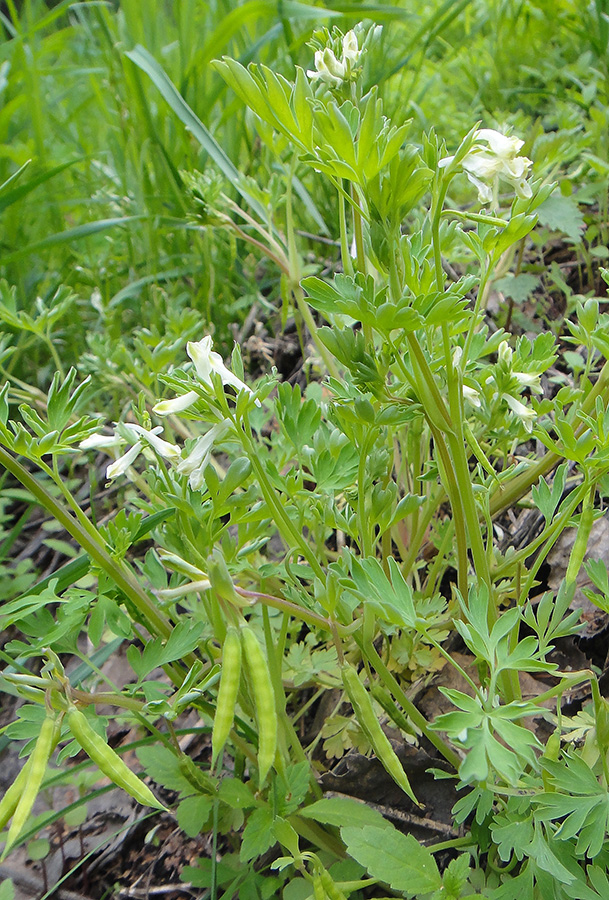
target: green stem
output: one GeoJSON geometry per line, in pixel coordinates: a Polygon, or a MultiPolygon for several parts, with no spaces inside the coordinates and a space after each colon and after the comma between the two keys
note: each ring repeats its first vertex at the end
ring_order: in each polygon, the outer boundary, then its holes
{"type": "Polygon", "coordinates": [[[344,273],[353,278],[354,272],[352,258],[351,259],[348,237],[346,217],[346,207],[344,194],[338,191],[340,243],[341,249],[341,257],[344,273]]]}
{"type": "Polygon", "coordinates": [[[512,556],[508,561],[493,569],[493,578],[496,582],[509,575],[517,566],[522,564],[540,547],[548,540],[548,545],[541,555],[543,561],[557,538],[563,531],[577,506],[581,502],[582,498],[578,489],[573,492],[573,498],[569,504],[558,517],[545,527],[541,534],[525,547],[512,556]]]}
{"type": "Polygon", "coordinates": [[[435,853],[455,848],[471,846],[478,846],[471,836],[465,836],[463,837],[434,844],[429,846],[429,851],[435,853]]]}
{"type": "Polygon", "coordinates": [[[449,412],[441,395],[434,376],[419,342],[414,333],[406,334],[406,339],[414,361],[418,367],[413,369],[420,394],[419,398],[422,404],[426,415],[432,424],[444,431],[452,431],[453,427],[449,412]]]}
{"type": "Polygon", "coordinates": [[[257,475],[261,491],[268,506],[283,533],[284,540],[289,537],[295,547],[298,547],[316,575],[325,584],[325,574],[317,558],[304,538],[296,529],[285,510],[268,478],[252,439],[249,422],[246,415],[244,415],[243,428],[238,429],[235,422],[236,429],[242,437],[244,448],[257,475]]]}
{"type": "Polygon", "coordinates": [[[353,201],[353,209],[354,231],[356,250],[358,271],[366,276],[366,261],[363,237],[362,214],[361,216],[360,205],[356,202],[355,187],[352,183],[351,188],[351,194],[353,201]]]}
{"type": "Polygon", "coordinates": [[[548,531],[544,547],[537,555],[524,584],[521,590],[518,601],[521,606],[524,603],[532,588],[536,575],[548,554],[560,536],[568,521],[578,504],[584,500],[589,490],[589,485],[584,483],[573,491],[574,497],[570,504],[548,531]]]}
{"type": "Polygon", "coordinates": [[[358,471],[358,480],[357,491],[358,495],[357,506],[357,511],[360,540],[359,539],[361,553],[363,557],[371,555],[372,551],[372,542],[366,514],[366,464],[370,445],[376,437],[375,431],[369,431],[366,435],[360,449],[358,471]]]}
{"type": "Polygon", "coordinates": [[[319,338],[318,333],[318,329],[302,289],[298,284],[293,287],[293,295],[296,302],[297,306],[310,333],[313,341],[330,375],[337,379],[341,377],[337,366],[332,356],[319,338]]]}
{"type": "Polygon", "coordinates": [[[428,722],[408,697],[397,681],[393,674],[388,670],[372,643],[368,643],[363,651],[369,660],[384,684],[400,704],[411,721],[453,767],[457,770],[461,764],[461,758],[438,734],[431,730],[428,722]]]}
{"type": "Polygon", "coordinates": [[[432,210],[431,228],[432,234],[432,245],[434,260],[436,288],[441,293],[444,289],[445,276],[442,265],[440,240],[439,231],[442,210],[448,187],[448,180],[444,185],[440,187],[434,199],[432,210]]]}
{"type": "Polygon", "coordinates": [[[458,482],[450,455],[442,434],[432,428],[433,435],[437,450],[441,474],[450,502],[455,526],[455,534],[457,546],[457,555],[458,563],[457,567],[458,587],[463,597],[467,597],[468,587],[468,577],[469,565],[467,540],[466,521],[458,482]]]}
{"type": "Polygon", "coordinates": [[[461,372],[465,373],[469,357],[470,350],[481,309],[486,300],[486,295],[488,288],[490,272],[485,264],[482,274],[470,323],[465,340],[460,363],[461,372]]]}
{"type": "Polygon", "coordinates": [[[273,596],[265,593],[244,589],[234,585],[235,592],[244,598],[259,601],[268,606],[286,613],[310,624],[322,628],[327,631],[333,632],[333,625],[329,620],[310,610],[309,610],[283,598],[273,596]]]}
{"type": "Polygon", "coordinates": [[[506,227],[509,223],[501,218],[487,215],[460,211],[452,209],[444,209],[441,214],[442,217],[451,216],[455,217],[463,221],[472,221],[499,227],[506,227]]]}
{"type": "Polygon", "coordinates": [[[412,531],[410,537],[407,555],[405,556],[401,567],[404,574],[408,575],[413,567],[419,552],[425,535],[435,513],[441,504],[447,498],[444,490],[441,487],[439,493],[429,498],[426,503],[423,515],[419,515],[417,526],[412,531]]]}

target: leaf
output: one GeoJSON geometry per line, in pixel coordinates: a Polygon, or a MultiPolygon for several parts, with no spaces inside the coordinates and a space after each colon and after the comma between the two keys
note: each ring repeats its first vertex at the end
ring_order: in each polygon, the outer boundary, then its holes
{"type": "Polygon", "coordinates": [[[531,814],[523,816],[518,810],[513,812],[509,810],[495,817],[491,825],[491,830],[493,841],[497,846],[500,859],[504,862],[508,862],[513,852],[519,861],[523,859],[533,837],[533,824],[531,814]]]}
{"type": "Polygon", "coordinates": [[[278,806],[280,815],[287,817],[298,809],[304,800],[308,791],[310,767],[307,761],[302,762],[291,766],[286,770],[285,775],[278,776],[278,786],[279,802],[278,806]]]}
{"type": "Polygon", "coordinates": [[[146,773],[157,783],[168,790],[177,791],[186,795],[193,794],[194,788],[180,771],[178,757],[169,748],[158,746],[145,746],[137,749],[136,754],[146,773]]]}
{"type": "Polygon", "coordinates": [[[203,623],[193,623],[183,622],[175,626],[166,642],[157,637],[147,643],[142,654],[140,654],[134,644],[129,647],[127,653],[128,660],[133,669],[140,679],[145,678],[153,669],[182,658],[192,651],[198,644],[204,629],[203,623]]]}
{"type": "Polygon", "coordinates": [[[546,480],[541,476],[538,486],[532,486],[532,494],[535,505],[538,507],[544,516],[546,523],[550,522],[561,500],[566,480],[567,464],[562,464],[556,470],[552,484],[552,488],[550,489],[546,480]]]}
{"type": "Polygon", "coordinates": [[[364,803],[348,798],[324,798],[299,811],[299,816],[313,819],[320,823],[340,827],[346,821],[361,827],[371,826],[377,829],[393,827],[383,818],[380,812],[372,809],[364,803]]]}
{"type": "Polygon", "coordinates": [[[535,835],[533,840],[527,849],[527,853],[536,863],[541,869],[551,874],[552,877],[563,884],[570,884],[575,880],[575,876],[561,863],[556,855],[552,851],[546,840],[541,827],[537,827],[535,831],[535,835]]]}
{"type": "Polygon", "coordinates": [[[9,191],[4,190],[22,174],[29,164],[29,161],[25,164],[6,181],[0,187],[0,214],[8,207],[32,191],[37,187],[82,159],[81,157],[58,165],[48,170],[42,172],[9,191]]]}
{"type": "Polygon", "coordinates": [[[0,900],[13,900],[14,896],[14,886],[12,880],[7,878],[0,885],[0,900]]]}
{"type": "Polygon", "coordinates": [[[370,875],[390,885],[393,890],[402,891],[408,897],[413,897],[418,894],[425,894],[440,888],[443,883],[433,856],[429,850],[421,845],[412,835],[404,835],[391,826],[386,825],[381,829],[369,826],[363,827],[345,826],[341,828],[341,836],[351,856],[365,867],[370,875]]]}
{"type": "Polygon", "coordinates": [[[233,854],[227,854],[225,858],[214,865],[211,859],[198,857],[196,866],[185,866],[182,870],[180,876],[181,880],[189,882],[194,887],[209,888],[215,879],[217,885],[225,885],[233,881],[240,871],[238,862],[233,854]]]}
{"type": "Polygon", "coordinates": [[[277,842],[273,828],[274,818],[272,811],[267,806],[255,810],[249,818],[243,833],[239,859],[243,862],[248,862],[258,857],[264,853],[277,842]]]}
{"type": "Polygon", "coordinates": [[[527,273],[522,273],[518,275],[509,274],[501,278],[494,282],[494,287],[498,290],[518,303],[524,303],[533,292],[540,285],[540,280],[537,276],[527,273]]]}
{"type": "Polygon", "coordinates": [[[539,223],[553,230],[560,231],[572,240],[578,242],[581,238],[581,233],[585,225],[583,215],[576,202],[573,198],[563,196],[557,191],[550,196],[537,210],[538,219],[539,223]]]}
{"type": "Polygon", "coordinates": [[[213,803],[212,799],[203,795],[197,795],[186,798],[179,803],[176,814],[179,827],[190,837],[194,838],[200,834],[206,824],[213,807],[213,803]]]}
{"type": "Polygon", "coordinates": [[[219,799],[233,809],[247,809],[256,806],[256,801],[246,784],[239,780],[232,778],[224,778],[220,784],[218,792],[219,799]]]}

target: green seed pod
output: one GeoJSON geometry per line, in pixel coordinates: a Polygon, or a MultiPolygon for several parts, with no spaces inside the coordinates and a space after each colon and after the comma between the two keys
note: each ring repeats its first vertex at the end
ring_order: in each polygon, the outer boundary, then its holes
{"type": "Polygon", "coordinates": [[[70,707],[67,714],[67,720],[71,732],[77,742],[89,757],[98,767],[102,773],[141,804],[163,810],[167,809],[157,799],[151,791],[129,768],[124,762],[92,728],[84,714],[75,707],[70,707]]]}
{"type": "Polygon", "coordinates": [[[342,677],[345,690],[353,707],[356,718],[368,738],[377,757],[386,770],[407,795],[418,805],[420,805],[413,792],[406,774],[387,737],[381,727],[373,708],[371,699],[353,667],[346,665],[342,667],[342,677]]]}
{"type": "Polygon", "coordinates": [[[29,760],[23,788],[15,808],[5,847],[2,858],[6,856],[15,844],[30,814],[37,796],[45,774],[49,758],[57,742],[56,725],[56,718],[48,714],[43,723],[35,745],[29,760]]]}
{"type": "Polygon", "coordinates": [[[315,873],[313,876],[313,896],[314,900],[328,900],[327,895],[325,891],[319,874],[315,873]]]}
{"type": "Polygon", "coordinates": [[[585,499],[576,538],[571,553],[568,564],[565,580],[567,584],[574,584],[584,559],[590,534],[594,521],[594,504],[590,498],[585,499]]]}
{"type": "Polygon", "coordinates": [[[347,900],[345,894],[339,890],[329,872],[325,869],[320,869],[319,876],[323,889],[328,900],[347,900]]]}
{"type": "Polygon", "coordinates": [[[259,735],[258,753],[259,783],[261,788],[270,769],[274,764],[277,748],[278,719],[273,688],[268,669],[268,665],[259,643],[253,632],[247,627],[241,630],[244,652],[250,675],[252,692],[254,697],[259,735]]]}
{"type": "Polygon", "coordinates": [[[29,771],[31,764],[31,755],[21,769],[15,780],[9,787],[3,796],[0,802],[0,830],[4,829],[13,815],[16,809],[29,777],[29,771]]]}
{"type": "Polygon", "coordinates": [[[238,629],[229,626],[224,643],[222,661],[222,673],[217,698],[216,710],[212,732],[212,770],[228,738],[234,722],[235,708],[241,679],[242,649],[238,629]]]}
{"type": "Polygon", "coordinates": [[[191,758],[185,754],[181,754],[179,758],[179,771],[199,793],[206,795],[214,795],[216,791],[216,782],[197,766],[191,758]]]}

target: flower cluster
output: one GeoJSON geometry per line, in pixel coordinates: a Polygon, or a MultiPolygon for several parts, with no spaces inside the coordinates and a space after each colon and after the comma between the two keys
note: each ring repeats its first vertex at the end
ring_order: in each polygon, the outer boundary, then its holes
{"type": "Polygon", "coordinates": [[[154,453],[171,461],[175,461],[180,458],[181,452],[179,447],[160,438],[159,434],[163,431],[162,425],[148,430],[136,424],[119,424],[112,435],[98,434],[93,434],[79,444],[82,450],[97,449],[107,452],[121,449],[127,442],[132,444],[129,450],[117,459],[107,468],[106,477],[111,480],[127,472],[141,453],[150,458],[154,458],[154,453]]]}
{"type": "Polygon", "coordinates": [[[352,71],[358,63],[361,54],[355,32],[351,30],[344,35],[342,43],[342,55],[339,61],[330,46],[315,52],[315,62],[316,70],[308,70],[307,75],[313,80],[320,80],[332,87],[336,88],[340,87],[344,80],[348,80],[352,71]]]}
{"type": "MultiPolygon", "coordinates": [[[[119,423],[111,435],[100,433],[92,435],[79,444],[82,450],[96,449],[111,453],[120,451],[126,444],[131,444],[130,448],[106,468],[106,477],[110,480],[127,473],[140,454],[149,459],[159,456],[175,465],[178,474],[188,476],[190,488],[199,491],[204,485],[204,473],[209,462],[213,446],[231,430],[233,424],[227,419],[222,419],[211,427],[206,433],[196,439],[189,452],[182,458],[182,448],[159,437],[163,430],[161,425],[148,430],[137,424],[119,423]]],[[[251,389],[227,368],[219,354],[212,350],[212,338],[207,336],[199,342],[189,342],[186,349],[194,365],[198,383],[205,388],[213,387],[212,372],[218,373],[224,385],[229,385],[238,391],[245,391],[252,395],[251,389]]],[[[199,392],[192,390],[181,396],[157,403],[153,409],[157,415],[164,416],[181,412],[192,406],[199,398],[199,392]]]]}
{"type": "MultiPolygon", "coordinates": [[[[477,188],[479,200],[483,203],[490,203],[497,194],[499,180],[507,181],[515,191],[517,196],[525,199],[532,197],[532,189],[526,178],[532,161],[526,157],[517,155],[524,143],[521,139],[504,135],[492,129],[482,129],[477,131],[473,147],[462,160],[460,164],[472,184],[477,188]]],[[[438,164],[441,168],[448,167],[456,157],[452,156],[440,160],[438,164]]]]}

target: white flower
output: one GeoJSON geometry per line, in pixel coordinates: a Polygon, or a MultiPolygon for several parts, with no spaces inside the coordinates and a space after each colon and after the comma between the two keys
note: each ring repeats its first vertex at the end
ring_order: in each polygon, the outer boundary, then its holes
{"type": "Polygon", "coordinates": [[[361,52],[358,46],[357,36],[353,30],[351,30],[345,34],[342,45],[343,53],[343,63],[349,62],[352,68],[358,63],[361,52]]]}
{"type": "Polygon", "coordinates": [[[506,340],[503,340],[500,344],[498,348],[498,360],[505,363],[510,367],[512,359],[513,352],[506,340]]]}
{"type": "Polygon", "coordinates": [[[181,452],[179,447],[158,437],[159,433],[163,431],[163,426],[157,426],[149,431],[136,424],[128,424],[122,423],[115,431],[113,435],[94,434],[82,441],[80,445],[81,449],[100,449],[106,452],[116,450],[129,441],[133,442],[133,446],[113,463],[108,466],[106,473],[107,478],[111,480],[125,473],[141,452],[148,453],[150,447],[162,457],[174,462],[180,458],[181,452]]]}
{"type": "Polygon", "coordinates": [[[349,77],[351,70],[358,64],[361,54],[355,32],[351,30],[344,35],[342,43],[342,57],[339,61],[330,46],[315,52],[315,70],[307,70],[307,76],[313,80],[320,80],[332,87],[339,88],[345,79],[349,77]]]}
{"type": "Polygon", "coordinates": [[[202,592],[208,590],[211,586],[209,579],[203,579],[195,582],[190,582],[174,588],[160,590],[156,592],[158,598],[166,601],[178,599],[190,593],[197,592],[202,592]]]}
{"type": "Polygon", "coordinates": [[[463,396],[465,400],[469,402],[473,406],[478,408],[482,406],[481,405],[480,396],[478,391],[464,384],[463,387],[463,396]]]}
{"type": "Polygon", "coordinates": [[[315,56],[315,61],[316,71],[308,70],[307,74],[311,80],[321,80],[332,87],[340,87],[344,78],[346,73],[344,64],[338,60],[333,52],[330,48],[326,47],[325,49],[316,51],[315,56]]]}
{"type": "MultiPolygon", "coordinates": [[[[473,147],[461,161],[461,165],[470,181],[477,187],[479,200],[484,203],[490,202],[500,179],[508,181],[520,198],[528,198],[532,196],[532,191],[526,177],[532,161],[526,157],[517,155],[524,143],[521,139],[504,135],[492,129],[482,129],[477,131],[473,147]],[[480,144],[488,143],[488,149],[480,144]]],[[[442,159],[438,164],[441,168],[449,166],[455,156],[442,159]]]]}
{"type": "Polygon", "coordinates": [[[79,447],[83,450],[96,449],[103,450],[118,449],[125,442],[116,432],[111,435],[100,434],[102,433],[93,434],[80,442],[79,447]]]}
{"type": "Polygon", "coordinates": [[[519,418],[520,418],[525,428],[528,432],[532,432],[533,421],[536,417],[536,414],[534,410],[528,407],[510,394],[502,394],[503,397],[514,414],[519,418]]]}
{"type": "MultiPolygon", "coordinates": [[[[238,391],[246,390],[250,395],[254,392],[226,367],[220,355],[212,349],[213,344],[212,337],[208,335],[199,342],[188,342],[186,350],[194,365],[198,379],[207,387],[212,387],[212,372],[219,374],[223,384],[232,386],[238,391]]],[[[197,391],[190,391],[185,394],[175,398],[161,401],[153,407],[153,412],[160,416],[164,416],[184,411],[194,404],[199,397],[197,391]]],[[[258,407],[262,405],[257,398],[255,402],[258,407]]]]}
{"type": "Polygon", "coordinates": [[[144,438],[147,444],[151,446],[155,452],[164,458],[174,461],[180,458],[181,450],[178,446],[170,443],[158,437],[158,434],[163,430],[162,426],[157,426],[150,431],[148,431],[142,427],[136,424],[128,424],[124,429],[144,438]]]}
{"type": "Polygon", "coordinates": [[[135,461],[139,454],[143,449],[143,443],[138,441],[133,447],[111,465],[107,467],[106,474],[107,479],[111,480],[125,473],[135,461]]]}
{"type": "Polygon", "coordinates": [[[200,490],[204,483],[204,473],[209,461],[214,443],[221,438],[230,426],[230,421],[226,419],[215,425],[204,435],[197,439],[191,452],[178,465],[177,470],[179,474],[189,475],[189,484],[192,490],[200,490]]]}
{"type": "Polygon", "coordinates": [[[532,373],[516,372],[511,372],[512,376],[518,383],[519,387],[528,388],[537,393],[542,393],[542,389],[540,381],[540,376],[532,373]]]}
{"type": "Polygon", "coordinates": [[[166,416],[186,410],[195,403],[199,396],[196,391],[190,391],[183,395],[172,399],[158,402],[153,408],[153,412],[157,415],[162,416],[166,416]]]}
{"type": "Polygon", "coordinates": [[[218,372],[224,385],[232,385],[237,391],[244,390],[252,394],[252,390],[225,366],[220,355],[212,350],[212,339],[209,335],[200,341],[187,343],[187,352],[194,364],[199,379],[208,386],[212,386],[211,371],[218,372]]]}

